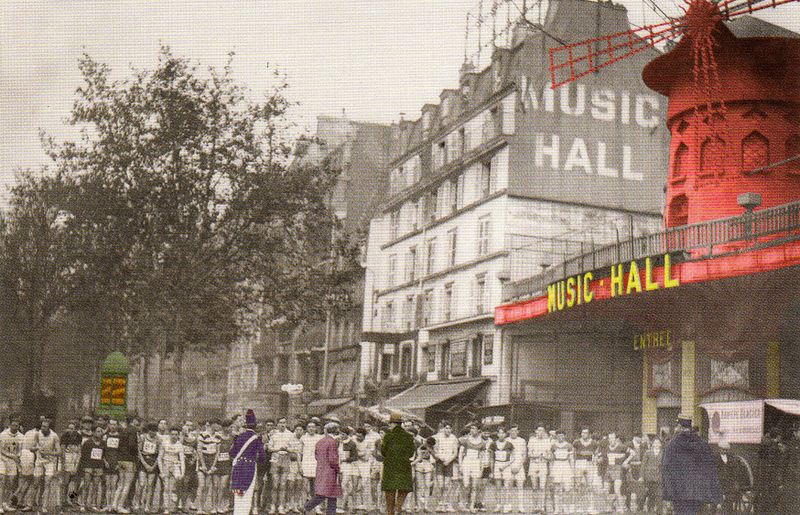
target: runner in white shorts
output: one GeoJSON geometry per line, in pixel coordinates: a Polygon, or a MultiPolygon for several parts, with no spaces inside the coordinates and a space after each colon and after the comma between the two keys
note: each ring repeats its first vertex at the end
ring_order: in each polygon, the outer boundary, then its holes
{"type": "Polygon", "coordinates": [[[543,426],[539,426],[528,441],[529,475],[531,479],[533,491],[533,506],[534,510],[545,511],[546,495],[546,490],[548,474],[548,464],[552,448],[552,444],[543,426]]]}
{"type": "Polygon", "coordinates": [[[465,493],[465,500],[467,501],[469,510],[475,510],[475,506],[478,482],[480,481],[482,472],[481,453],[485,448],[486,443],[481,436],[478,426],[472,423],[469,427],[469,435],[465,436],[460,439],[460,457],[459,461],[465,493]]]}
{"type": "Polygon", "coordinates": [[[355,442],[357,453],[357,459],[356,466],[358,474],[358,494],[355,503],[357,510],[365,510],[367,506],[372,506],[372,491],[370,487],[371,460],[372,454],[369,442],[366,440],[367,432],[363,427],[356,430],[355,442]]]}
{"type": "Polygon", "coordinates": [[[525,480],[525,469],[524,464],[527,457],[527,445],[525,439],[519,436],[519,428],[515,425],[511,425],[509,431],[508,441],[513,445],[512,458],[511,464],[509,468],[511,476],[510,488],[511,488],[509,502],[517,504],[519,513],[525,513],[525,509],[523,505],[523,496],[525,480]]]}
{"type": "Polygon", "coordinates": [[[571,513],[575,510],[573,505],[566,511],[567,498],[570,494],[572,487],[574,472],[574,451],[572,445],[566,441],[564,431],[558,430],[556,433],[556,441],[552,446],[552,464],[550,472],[554,493],[555,512],[564,511],[571,513]]]}
{"type": "Polygon", "coordinates": [[[511,471],[511,467],[514,447],[512,443],[508,441],[506,432],[504,427],[499,427],[497,431],[497,441],[490,443],[489,448],[489,455],[492,463],[493,477],[496,489],[499,493],[497,501],[497,509],[504,508],[504,513],[509,513],[511,510],[511,505],[509,499],[509,490],[514,476],[511,471]]]}
{"type": "Polygon", "coordinates": [[[588,428],[583,428],[581,432],[581,437],[573,442],[573,446],[575,454],[575,486],[576,490],[575,497],[578,498],[580,512],[597,513],[596,492],[600,490],[600,479],[597,472],[596,461],[596,456],[598,448],[598,444],[591,436],[588,428]]]}
{"type": "Polygon", "coordinates": [[[13,417],[9,422],[9,427],[0,432],[0,508],[6,510],[11,509],[9,505],[13,487],[18,471],[19,450],[22,444],[22,434],[19,430],[19,421],[13,417]]]}

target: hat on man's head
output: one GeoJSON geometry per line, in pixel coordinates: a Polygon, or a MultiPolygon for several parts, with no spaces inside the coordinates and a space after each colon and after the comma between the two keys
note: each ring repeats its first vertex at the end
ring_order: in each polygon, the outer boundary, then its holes
{"type": "Polygon", "coordinates": [[[245,423],[248,425],[256,425],[256,418],[253,410],[249,408],[246,412],[245,419],[245,423]]]}
{"type": "Polygon", "coordinates": [[[389,423],[402,423],[403,419],[400,413],[394,412],[393,411],[390,415],[389,419],[389,423]]]}
{"type": "Polygon", "coordinates": [[[679,416],[677,420],[678,425],[682,428],[690,430],[692,429],[692,421],[691,417],[679,416]]]}

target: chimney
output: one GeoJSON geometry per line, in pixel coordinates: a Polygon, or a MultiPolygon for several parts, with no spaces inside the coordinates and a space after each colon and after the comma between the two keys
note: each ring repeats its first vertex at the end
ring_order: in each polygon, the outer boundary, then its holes
{"type": "Polygon", "coordinates": [[[422,112],[422,124],[423,138],[427,137],[433,127],[433,118],[434,114],[438,108],[438,105],[434,104],[424,104],[421,110],[422,112]]]}
{"type": "Polygon", "coordinates": [[[493,89],[497,91],[502,88],[506,75],[511,56],[511,52],[508,48],[495,47],[491,60],[491,71],[493,79],[493,89]]]}
{"type": "Polygon", "coordinates": [[[466,99],[473,90],[477,75],[475,68],[471,61],[465,60],[460,69],[459,76],[460,91],[462,98],[466,99]]]}

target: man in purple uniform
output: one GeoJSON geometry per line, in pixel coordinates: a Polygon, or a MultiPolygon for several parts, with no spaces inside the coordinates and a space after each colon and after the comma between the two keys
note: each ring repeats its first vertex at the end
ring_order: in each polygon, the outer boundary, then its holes
{"type": "Polygon", "coordinates": [[[236,436],[230,449],[230,456],[233,457],[231,476],[231,488],[234,494],[234,515],[249,515],[252,508],[253,494],[255,481],[256,465],[263,464],[266,460],[263,441],[255,431],[256,421],[253,410],[247,410],[245,421],[245,428],[243,432],[236,436]]]}

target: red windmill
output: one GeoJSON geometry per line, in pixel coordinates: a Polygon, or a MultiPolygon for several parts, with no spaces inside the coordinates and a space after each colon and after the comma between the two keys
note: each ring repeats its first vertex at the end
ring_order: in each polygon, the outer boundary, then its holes
{"type": "Polygon", "coordinates": [[[669,98],[667,125],[671,134],[669,169],[667,183],[665,225],[669,227],[740,214],[737,196],[746,192],[759,193],[762,198],[762,208],[800,200],[800,39],[769,37],[736,38],[723,22],[763,9],[775,7],[796,0],[724,0],[717,4],[704,0],[688,0],[683,16],[663,23],[599,37],[550,49],[550,71],[552,88],[569,83],[662,42],[680,40],[669,52],[651,61],[643,71],[644,82],[652,89],[669,98]]]}

